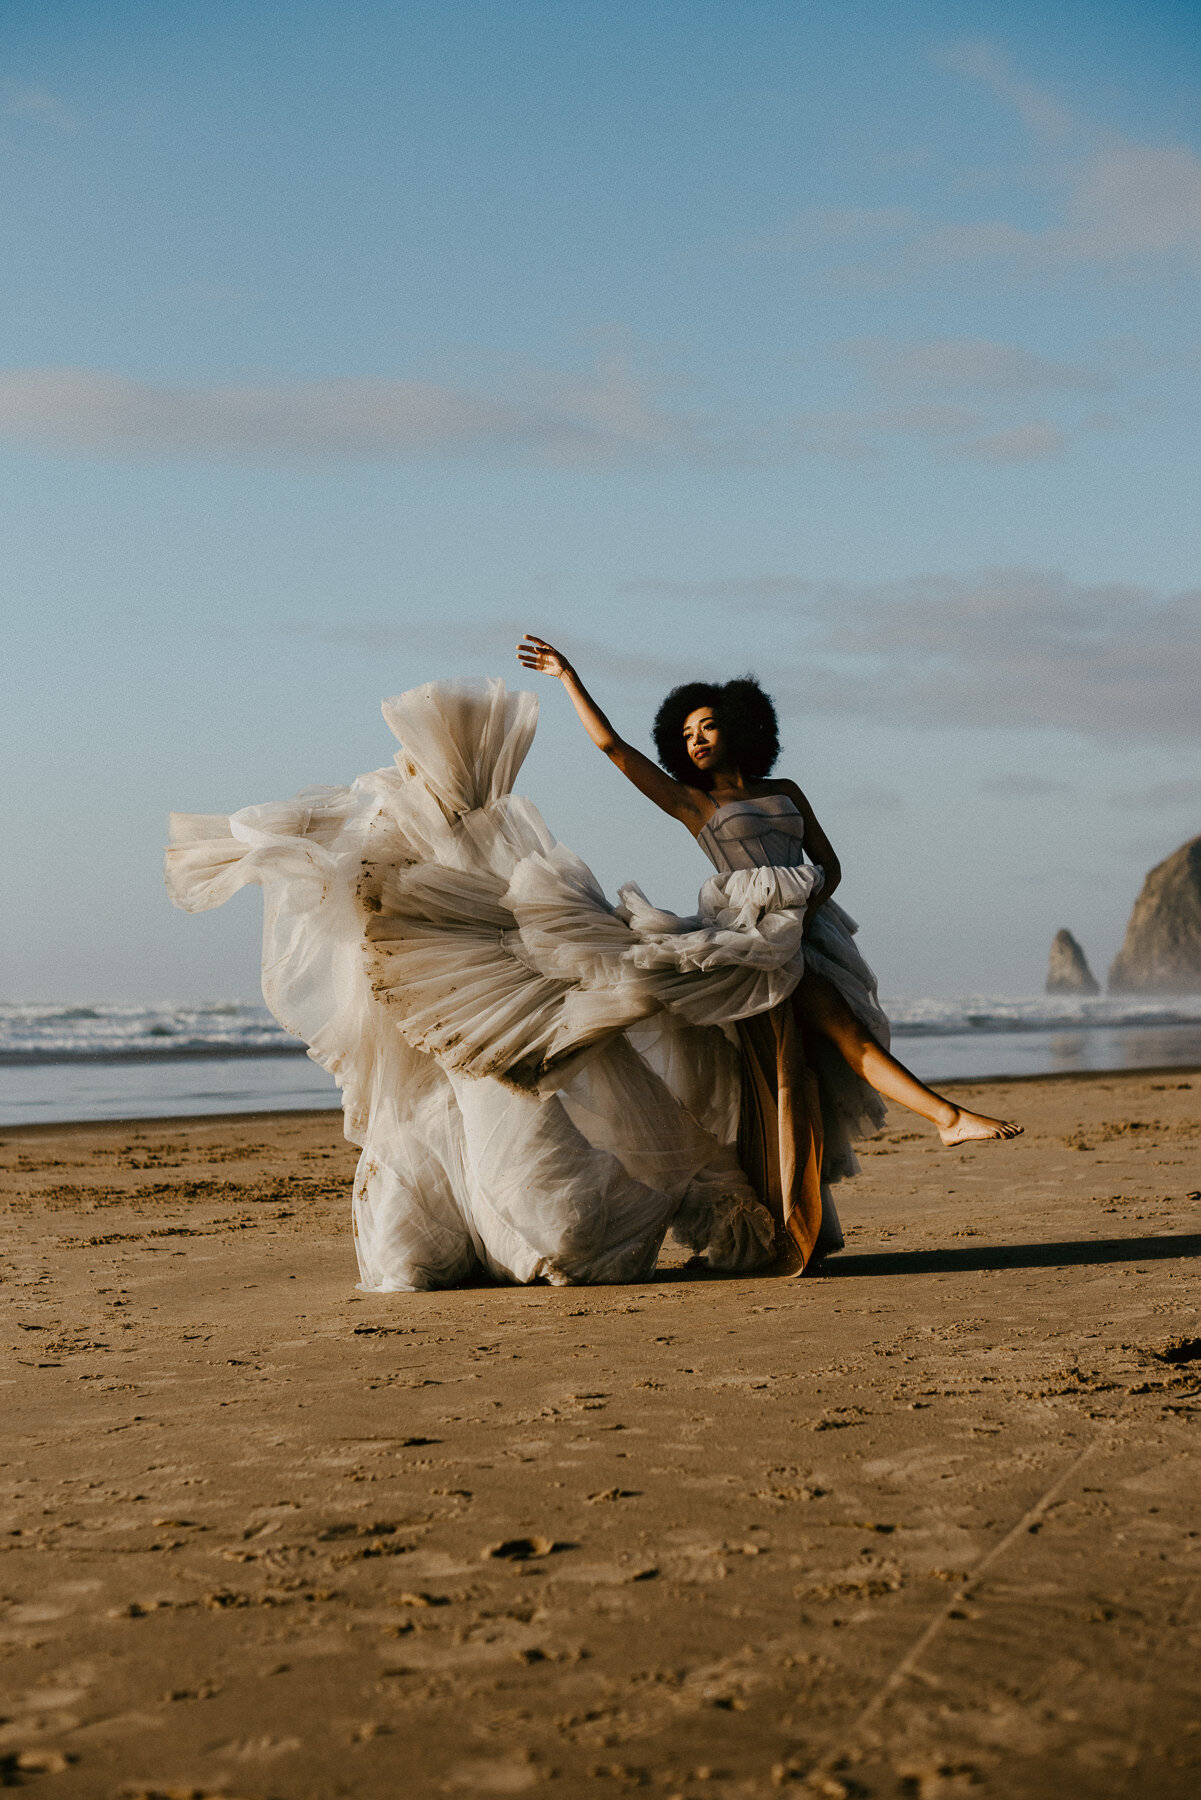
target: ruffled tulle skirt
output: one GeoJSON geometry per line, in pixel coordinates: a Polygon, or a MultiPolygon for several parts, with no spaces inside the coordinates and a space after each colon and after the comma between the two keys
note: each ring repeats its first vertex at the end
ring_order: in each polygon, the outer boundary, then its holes
{"type": "Polygon", "coordinates": [[[585,864],[552,837],[534,806],[511,791],[536,727],[536,698],[496,682],[428,684],[383,705],[401,747],[393,768],[227,816],[174,814],[165,872],[171,899],[190,912],[219,905],[248,882],[263,888],[263,994],[271,1010],[341,1085],[347,1136],[362,1148],[352,1201],[361,1286],[375,1291],[446,1286],[483,1268],[502,1280],[569,1282],[637,1281],[651,1273],[667,1231],[720,1270],[754,1270],[776,1258],[785,1205],[761,1168],[756,1189],[739,1160],[754,1166],[747,1121],[775,1111],[759,1133],[793,1129],[783,1095],[809,1093],[808,1223],[795,1242],[826,1249],[839,1241],[828,1185],[856,1169],[851,1140],[881,1123],[881,1103],[835,1054],[801,1047],[804,1076],[777,1057],[776,1076],[746,1087],[755,1038],[781,1020],[807,967],[821,969],[880,1041],[888,1039],[872,976],[853,945],[853,923],[830,901],[801,929],[817,872],[808,867],[737,870],[706,881],[692,918],[660,912],[632,885],[611,906],[585,864]]]}

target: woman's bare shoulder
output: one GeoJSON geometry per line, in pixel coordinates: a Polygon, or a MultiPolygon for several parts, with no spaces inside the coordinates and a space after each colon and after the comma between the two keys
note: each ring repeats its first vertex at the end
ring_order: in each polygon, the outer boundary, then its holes
{"type": "Polygon", "coordinates": [[[804,794],[798,784],[790,778],[766,778],[760,785],[763,794],[778,794],[793,800],[794,804],[806,803],[804,794]]]}

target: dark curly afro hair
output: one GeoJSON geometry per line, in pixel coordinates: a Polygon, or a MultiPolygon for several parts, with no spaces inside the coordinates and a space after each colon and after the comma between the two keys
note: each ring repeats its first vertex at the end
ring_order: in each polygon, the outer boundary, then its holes
{"type": "Polygon", "coordinates": [[[778,722],[772,700],[752,675],[723,684],[692,682],[677,687],[668,694],[655,716],[653,735],[661,766],[678,781],[705,790],[712,786],[712,777],[693,763],[684,745],[683,728],[688,717],[701,707],[712,708],[725,737],[729,755],[745,779],[757,780],[769,775],[779,754],[778,722]]]}

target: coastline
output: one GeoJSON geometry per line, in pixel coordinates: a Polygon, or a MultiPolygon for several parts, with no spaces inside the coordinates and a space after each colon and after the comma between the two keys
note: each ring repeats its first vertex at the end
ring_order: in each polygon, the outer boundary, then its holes
{"type": "MultiPolygon", "coordinates": [[[[89,1131],[102,1126],[117,1131],[172,1130],[193,1127],[205,1130],[244,1128],[277,1120],[312,1123],[323,1122],[342,1111],[336,1092],[327,1105],[319,1107],[263,1108],[222,1113],[186,1112],[168,1115],[131,1115],[123,1117],[0,1123],[0,1143],[17,1136],[51,1136],[89,1131]]],[[[968,1078],[929,1079],[941,1091],[979,1094],[985,1088],[1014,1086],[1105,1083],[1130,1078],[1151,1081],[1168,1078],[1201,1081],[1201,1063],[1188,1065],[1168,1064],[1135,1069],[1076,1069],[1033,1074],[992,1075],[968,1078]]]]}
{"type": "MultiPolygon", "coordinates": [[[[0,1054],[0,1129],[40,1121],[51,1123],[93,1119],[126,1120],[339,1108],[339,1095],[332,1078],[297,1045],[286,1043],[265,1051],[259,1046],[212,1046],[180,1054],[135,1049],[55,1056],[23,1050],[0,1054]]],[[[1114,1028],[981,1030],[958,1033],[928,1031],[898,1032],[894,1040],[898,1054],[919,1076],[937,1088],[967,1082],[1055,1079],[1201,1068],[1201,1024],[1200,1020],[1114,1028]]]]}
{"type": "MultiPolygon", "coordinates": [[[[93,1119],[172,1118],[270,1110],[299,1111],[340,1105],[334,1081],[257,1001],[214,1001],[193,1004],[4,1002],[0,1007],[0,1126],[93,1119]]],[[[915,1073],[933,1085],[1082,1073],[1201,1067],[1201,996],[1073,997],[970,995],[947,999],[895,996],[887,1001],[896,1051],[915,1073]]]]}
{"type": "Polygon", "coordinates": [[[0,1050],[0,1067],[29,1068],[85,1065],[130,1064],[165,1065],[178,1062],[217,1060],[266,1059],[307,1055],[306,1044],[298,1041],[259,1045],[211,1044],[188,1046],[167,1050],[129,1049],[0,1050]]]}

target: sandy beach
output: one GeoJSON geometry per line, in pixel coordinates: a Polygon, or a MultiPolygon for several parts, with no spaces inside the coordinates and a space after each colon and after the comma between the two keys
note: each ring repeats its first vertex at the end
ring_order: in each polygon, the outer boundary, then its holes
{"type": "Polygon", "coordinates": [[[707,1279],[668,1250],[655,1282],[625,1289],[474,1288],[421,1295],[356,1294],[348,1198],[354,1156],[331,1112],[10,1129],[0,1135],[4,1228],[6,1495],[0,1781],[40,1795],[330,1800],[337,1796],[660,1793],[700,1800],[792,1793],[905,1799],[1193,1796],[1201,1783],[1201,1484],[1194,1454],[1201,1350],[1195,1275],[1201,1250],[1201,1074],[1174,1072],[964,1086],[974,1106],[1026,1121],[1019,1143],[946,1152],[920,1123],[898,1113],[866,1148],[863,1176],[839,1191],[849,1246],[817,1279],[707,1279]]]}

